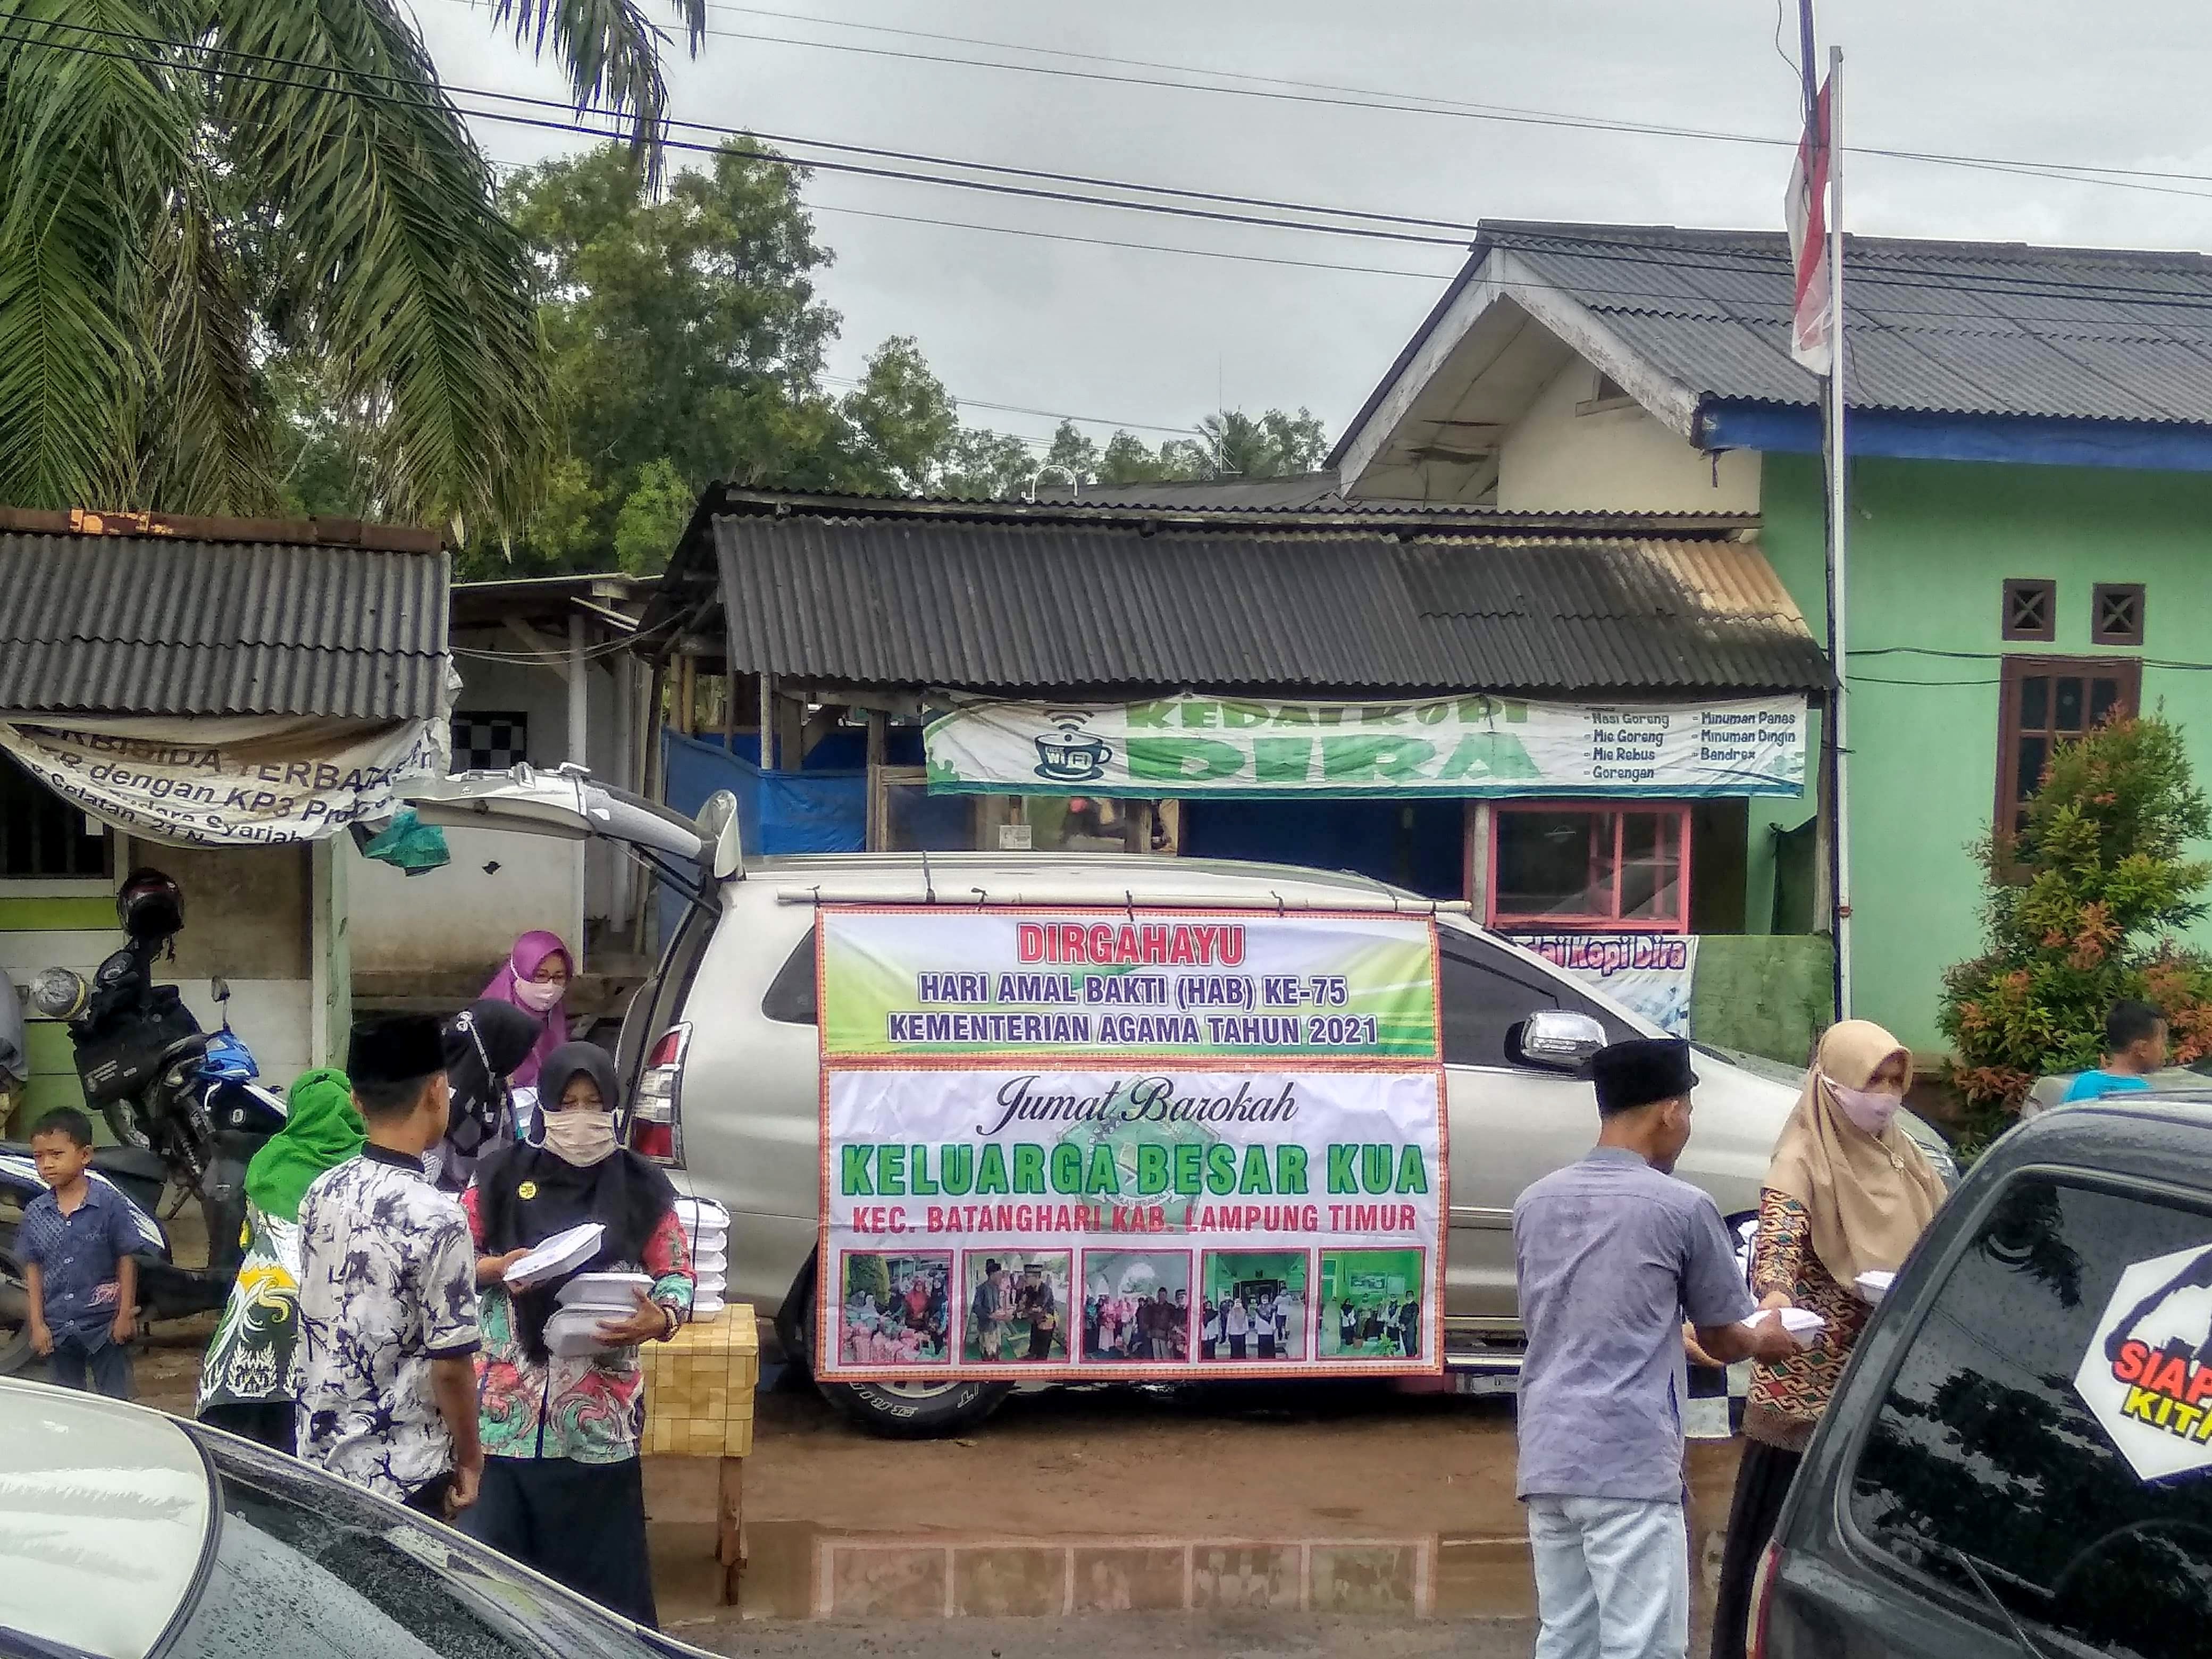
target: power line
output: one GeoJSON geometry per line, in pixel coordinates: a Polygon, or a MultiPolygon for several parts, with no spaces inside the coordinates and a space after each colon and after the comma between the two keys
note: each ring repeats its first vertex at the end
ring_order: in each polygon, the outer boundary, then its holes
{"type": "MultiPolygon", "coordinates": [[[[1072,50],[1028,43],[997,40],[709,1],[709,11],[1103,64],[1389,100],[1374,106],[1418,113],[1463,113],[1476,117],[1520,117],[1594,130],[1795,148],[1797,139],[1626,121],[1573,112],[1474,102],[1424,94],[1072,50]]],[[[2015,157],[1999,157],[1883,147],[1846,145],[1845,154],[1947,165],[2029,168],[2212,184],[2212,174],[2015,157]]],[[[1026,66],[962,59],[962,63],[1018,70],[1026,66]]],[[[782,44],[832,48],[830,43],[784,40],[782,44]]],[[[1228,91],[1231,88],[1184,84],[1188,91],[1228,91]]],[[[458,0],[473,9],[482,9],[485,0],[458,0]]],[[[1782,59],[1797,74],[1796,64],[1783,52],[1782,59]]]]}
{"type": "MultiPolygon", "coordinates": [[[[1071,422],[1077,423],[1165,433],[1186,437],[1201,435],[1198,428],[1074,415],[1062,411],[956,397],[955,400],[963,407],[974,407],[1071,422]]],[[[823,374],[823,380],[859,386],[865,382],[850,377],[823,374]]]]}
{"type": "MultiPolygon", "coordinates": [[[[905,214],[831,204],[802,196],[793,198],[809,212],[842,215],[903,223],[1073,244],[1297,269],[1394,276],[1432,283],[1449,279],[1451,271],[1423,271],[1262,255],[1045,230],[1039,228],[990,224],[924,215],[905,214]]],[[[507,174],[527,173],[542,164],[488,157],[495,168],[507,174]]],[[[1631,297],[1661,298],[1660,295],[1637,293],[1631,297]]],[[[1507,284],[1515,290],[1527,285],[1507,284]]]]}
{"type": "Polygon", "coordinates": [[[824,204],[801,198],[810,211],[831,213],[970,231],[1128,250],[1142,251],[1297,269],[1406,277],[1432,283],[1448,280],[1452,273],[1417,271],[1392,267],[1376,267],[1236,252],[1224,250],[1182,246],[983,223],[824,204]]]}
{"type": "MultiPolygon", "coordinates": [[[[1349,225],[1313,225],[1303,222],[1086,196],[1078,192],[1049,191],[794,156],[731,144],[703,144],[671,138],[665,141],[669,149],[705,155],[734,154],[767,164],[979,190],[1028,198],[1163,214],[1264,228],[1304,231],[1462,248],[1458,239],[1426,237],[1349,225]]],[[[2154,309],[2203,310],[2212,307],[2212,295],[2198,301],[2159,290],[2046,278],[2017,279],[1978,278],[1975,293],[1986,296],[2121,301],[2154,309]]],[[[631,134],[583,125],[581,115],[611,113],[588,105],[580,112],[556,100],[459,88],[447,89],[432,82],[374,75],[363,78],[383,81],[441,99],[447,90],[466,96],[489,96],[558,112],[558,120],[447,104],[458,114],[562,133],[568,136],[626,143],[631,134]]],[[[159,37],[70,23],[47,26],[180,51],[194,51],[211,56],[306,68],[328,77],[329,66],[228,49],[199,46],[159,37]]],[[[1617,240],[1547,232],[1546,240],[1583,245],[1584,259],[1643,264],[1641,256],[1621,251],[1617,240]]],[[[1856,278],[1859,286],[1955,292],[1956,283],[1940,280],[1918,279],[1862,268],[1856,278]]],[[[0,31],[0,39],[77,54],[143,62],[138,55],[0,31]]],[[[1601,289],[1589,285],[1563,283],[1558,286],[1574,294],[1681,301],[1686,296],[1678,290],[1601,289]]],[[[294,77],[264,76],[210,64],[203,71],[219,77],[289,87],[307,84],[294,77]]],[[[1742,262],[1719,264],[1678,259],[1669,264],[1670,272],[1700,270],[1738,276],[1745,274],[1742,262]]],[[[319,89],[371,102],[397,103],[408,101],[359,87],[323,83],[319,89]]],[[[751,137],[739,129],[687,121],[686,128],[720,134],[732,141],[751,137]]],[[[1717,296],[1696,294],[1695,298],[1735,320],[1745,320],[1717,296]]],[[[1923,311],[1892,306],[1893,314],[1956,316],[1955,308],[1923,311]]],[[[1206,250],[1207,257],[1264,258],[1206,250]]],[[[975,165],[945,158],[928,158],[951,166],[975,165]]],[[[1158,245],[1113,244],[1141,248],[1158,245]]],[[[2093,320],[2051,318],[2043,321],[2093,320]]],[[[958,222],[930,220],[951,226],[958,222]]],[[[866,210],[830,210],[861,213],[866,210]]],[[[1267,258],[1266,263],[1294,263],[1267,258]]]]}
{"type": "MultiPolygon", "coordinates": [[[[1168,203],[1127,201],[1034,186],[921,173],[810,157],[785,156],[764,150],[742,150],[738,153],[771,164],[945,186],[1004,196],[1120,209],[1203,221],[1462,249],[1464,236],[1436,236],[1357,225],[1322,224],[1269,218],[1168,203]]],[[[459,114],[520,125],[626,142],[631,134],[582,126],[581,117],[616,118],[622,112],[592,105],[578,106],[523,94],[380,75],[364,76],[441,97],[459,114]],[[457,101],[464,97],[489,99],[559,112],[558,120],[468,106],[457,101]]],[[[55,22],[43,25],[175,51],[301,68],[335,76],[330,66],[88,25],[55,22]]],[[[0,39],[50,50],[143,64],[140,56],[0,29],[0,39]]],[[[307,84],[297,80],[207,65],[202,72],[225,78],[288,87],[307,84]]],[[[399,98],[343,84],[316,88],[370,101],[400,103],[399,98]]],[[[737,138],[750,137],[742,130],[688,120],[672,125],[737,138]]],[[[718,154],[725,148],[663,137],[662,147],[691,153],[718,154]]],[[[993,165],[925,156],[933,165],[983,168],[993,165]]],[[[1163,187],[1114,184],[1114,187],[1140,190],[1163,187]]],[[[814,141],[785,140],[811,145],[814,141]]]]}
{"type": "MultiPolygon", "coordinates": [[[[1298,90],[1207,84],[1036,64],[1018,64],[710,27],[704,33],[720,38],[895,59],[1238,97],[1581,131],[1793,149],[1798,141],[1793,137],[1625,120],[1506,106],[1488,106],[1278,77],[1238,76],[1298,90]]],[[[2161,178],[2212,184],[2212,175],[2005,157],[1981,156],[1888,147],[1845,146],[1848,154],[1936,165],[1960,166],[2057,180],[2191,197],[2201,192],[2170,190],[2147,181],[2161,178]]],[[[1000,49],[1139,64],[1149,63],[1007,43],[976,41],[1000,49]]],[[[1236,73],[1175,64],[1150,64],[1184,74],[1222,76],[1236,73]]],[[[714,7],[805,22],[836,22],[746,8],[714,7]]],[[[838,27],[870,27],[921,38],[960,39],[880,26],[836,23],[838,27]]],[[[462,4],[480,9],[483,0],[459,0],[462,4]]]]}

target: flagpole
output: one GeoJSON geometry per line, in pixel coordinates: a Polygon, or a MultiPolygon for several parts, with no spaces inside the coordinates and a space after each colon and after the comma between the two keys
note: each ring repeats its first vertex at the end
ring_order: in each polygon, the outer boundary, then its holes
{"type": "Polygon", "coordinates": [[[1838,1020],[1852,1017],[1852,972],[1847,666],[1848,662],[1847,474],[1844,427],[1846,348],[1844,319],[1843,55],[1839,47],[1832,47],[1829,53],[1828,214],[1831,365],[1826,381],[1825,459],[1827,489],[1829,644],[1835,690],[1831,700],[1833,831],[1831,842],[1836,1012],[1838,1020]]]}

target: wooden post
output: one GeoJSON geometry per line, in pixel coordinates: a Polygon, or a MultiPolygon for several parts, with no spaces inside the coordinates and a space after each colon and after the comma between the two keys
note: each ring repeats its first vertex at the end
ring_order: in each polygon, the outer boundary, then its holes
{"type": "Polygon", "coordinates": [[[686,651],[680,658],[672,723],[679,733],[689,736],[695,731],[696,683],[696,659],[686,651]]]}
{"type": "Polygon", "coordinates": [[[773,771],[775,767],[775,699],[772,676],[764,672],[759,675],[758,701],[759,749],[759,764],[763,772],[773,771]]]}
{"type": "Polygon", "coordinates": [[[1129,801],[1125,833],[1125,849],[1130,853],[1146,854],[1150,852],[1154,808],[1152,803],[1147,800],[1129,801]]]}
{"type": "Polygon", "coordinates": [[[723,1569],[723,1604],[734,1606],[738,1601],[738,1583],[745,1561],[744,1539],[742,1528],[742,1458],[724,1455],[719,1459],[717,1506],[717,1559],[723,1569]]]}
{"type": "Polygon", "coordinates": [[[785,693],[777,699],[776,719],[776,750],[784,770],[795,773],[803,769],[805,750],[805,705],[802,698],[785,693]]]}

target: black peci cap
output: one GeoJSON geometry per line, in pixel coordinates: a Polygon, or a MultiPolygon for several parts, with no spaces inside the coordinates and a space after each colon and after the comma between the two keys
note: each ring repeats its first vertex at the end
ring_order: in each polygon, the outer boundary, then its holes
{"type": "Polygon", "coordinates": [[[1601,1113],[1608,1116],[1659,1101],[1687,1095],[1698,1081],[1691,1069],[1689,1044],[1679,1038],[1626,1040],[1610,1044],[1589,1058],[1585,1072],[1595,1085],[1601,1113]]]}
{"type": "Polygon", "coordinates": [[[346,1073],[356,1085],[379,1085],[413,1082],[444,1071],[446,1064],[442,1026],[436,1018],[428,1015],[401,1015],[355,1025],[350,1035],[346,1073]]]}

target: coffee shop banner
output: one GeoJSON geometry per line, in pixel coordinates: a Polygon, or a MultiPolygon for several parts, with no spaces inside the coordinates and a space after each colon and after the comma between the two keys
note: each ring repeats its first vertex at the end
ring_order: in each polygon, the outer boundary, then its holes
{"type": "Polygon", "coordinates": [[[931,722],[925,733],[930,788],[937,793],[1085,794],[1146,799],[1234,795],[1249,798],[1446,796],[1495,798],[1799,796],[1804,790],[1808,706],[1801,696],[1693,703],[1589,705],[1538,702],[1481,694],[1401,702],[1288,702],[1186,695],[1139,702],[1082,705],[993,701],[965,703],[931,722]]]}

